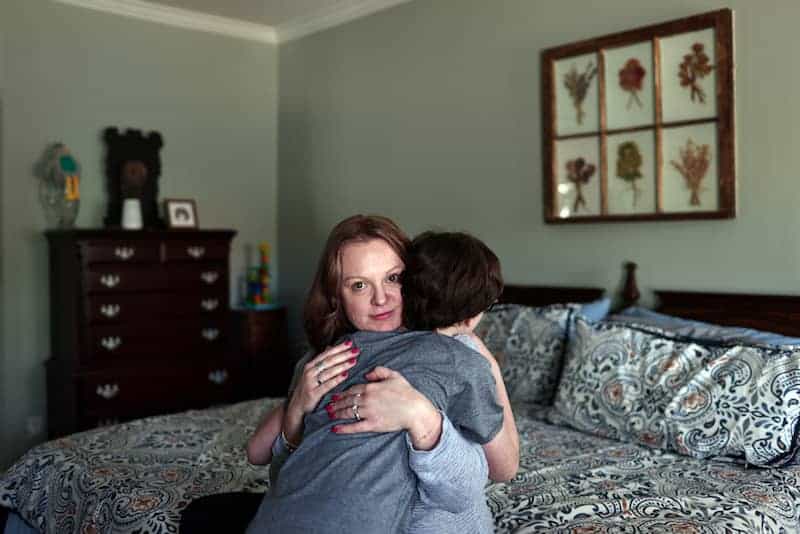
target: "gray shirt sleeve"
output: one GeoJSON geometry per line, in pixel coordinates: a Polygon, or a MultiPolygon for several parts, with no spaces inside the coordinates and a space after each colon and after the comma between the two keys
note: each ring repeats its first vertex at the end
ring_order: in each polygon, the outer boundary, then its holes
{"type": "Polygon", "coordinates": [[[442,433],[438,444],[431,451],[421,451],[414,449],[407,433],[406,440],[409,451],[409,466],[418,478],[419,505],[440,509],[456,514],[464,512],[473,504],[470,496],[480,494],[488,478],[488,465],[482,447],[476,443],[470,442],[460,435],[446,416],[442,414],[442,433]]]}

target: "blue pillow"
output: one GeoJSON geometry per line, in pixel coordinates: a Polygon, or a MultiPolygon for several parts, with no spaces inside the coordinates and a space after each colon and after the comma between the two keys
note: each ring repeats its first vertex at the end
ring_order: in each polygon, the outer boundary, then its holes
{"type": "Polygon", "coordinates": [[[678,317],[656,312],[642,307],[632,306],[606,318],[611,321],[630,323],[635,323],[657,327],[685,337],[700,340],[716,341],[736,343],[770,345],[800,345],[800,338],[787,337],[780,334],[747,328],[722,326],[678,317]]]}
{"type": "Polygon", "coordinates": [[[608,315],[611,305],[611,298],[601,298],[581,305],[579,313],[588,319],[595,322],[602,320],[608,315]]]}

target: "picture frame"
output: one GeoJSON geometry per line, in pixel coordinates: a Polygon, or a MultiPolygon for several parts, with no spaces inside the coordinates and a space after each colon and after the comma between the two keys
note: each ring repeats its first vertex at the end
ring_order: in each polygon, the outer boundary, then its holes
{"type": "Polygon", "coordinates": [[[734,132],[733,39],[733,13],[729,8],[542,50],[543,164],[544,217],[546,223],[564,223],[734,218],[736,213],[734,132]]]}
{"type": "Polygon", "coordinates": [[[164,218],[169,229],[197,229],[199,225],[195,199],[181,199],[171,198],[163,200],[164,210],[164,218]]]}

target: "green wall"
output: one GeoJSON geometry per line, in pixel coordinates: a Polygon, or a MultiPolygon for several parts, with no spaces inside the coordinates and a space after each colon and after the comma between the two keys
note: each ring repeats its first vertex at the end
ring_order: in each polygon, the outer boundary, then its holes
{"type": "Polygon", "coordinates": [[[614,292],[620,289],[623,260],[639,262],[639,278],[646,304],[652,300],[651,288],[670,288],[800,293],[800,183],[795,162],[800,130],[800,106],[797,101],[800,72],[794,65],[800,49],[797,33],[800,3],[793,0],[738,1],[690,0],[606,0],[597,3],[580,0],[419,0],[280,46],[279,207],[281,290],[296,318],[325,235],[336,221],[357,211],[388,214],[412,234],[433,226],[471,231],[483,239],[499,254],[509,283],[597,285],[614,292]],[[549,225],[543,224],[540,80],[540,51],[545,48],[725,7],[735,11],[736,102],[738,218],[724,221],[549,225]]]}
{"type": "Polygon", "coordinates": [[[240,231],[233,245],[231,272],[238,273],[244,265],[246,248],[264,240],[277,242],[276,196],[277,192],[277,47],[208,33],[185,30],[64,5],[46,0],[1,0],[0,34],[4,34],[4,70],[0,130],[0,282],[0,455],[1,468],[45,435],[30,436],[25,428],[29,417],[46,415],[44,362],[49,354],[48,270],[44,216],[38,203],[37,184],[31,169],[47,144],[60,140],[67,144],[82,164],[82,202],[77,226],[100,227],[105,211],[102,129],[110,125],[160,131],[166,142],[162,154],[161,197],[188,197],[197,199],[200,225],[205,228],[233,228],[240,231]]]}

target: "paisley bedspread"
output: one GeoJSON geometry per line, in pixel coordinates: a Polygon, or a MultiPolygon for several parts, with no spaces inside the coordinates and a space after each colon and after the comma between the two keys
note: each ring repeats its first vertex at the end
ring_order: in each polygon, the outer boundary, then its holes
{"type": "MultiPolygon", "coordinates": [[[[487,485],[487,497],[498,532],[633,533],[673,532],[686,533],[800,532],[800,467],[774,469],[746,468],[740,464],[698,460],[641,446],[595,437],[541,421],[542,410],[519,404],[514,406],[521,438],[521,469],[514,481],[487,485]]],[[[13,509],[44,532],[177,533],[181,510],[195,497],[230,491],[265,491],[267,484],[267,469],[247,464],[243,445],[264,411],[278,400],[264,399],[225,407],[150,418],[78,434],[43,444],[29,451],[0,478],[0,505],[13,509]]]]}

